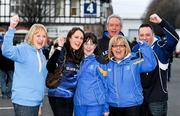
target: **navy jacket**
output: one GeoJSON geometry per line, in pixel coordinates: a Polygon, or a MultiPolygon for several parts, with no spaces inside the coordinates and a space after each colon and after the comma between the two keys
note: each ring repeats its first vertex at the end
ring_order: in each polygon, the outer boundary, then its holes
{"type": "MultiPolygon", "coordinates": [[[[74,96],[75,88],[77,83],[77,79],[75,75],[76,75],[78,70],[79,70],[79,64],[74,63],[76,62],[65,60],[64,66],[63,77],[57,88],[53,89],[49,89],[48,91],[48,95],[50,96],[59,97],[70,98],[74,96]]],[[[56,49],[53,55],[52,55],[47,64],[47,67],[48,71],[53,71],[56,67],[58,65],[62,65],[62,63],[65,57],[64,58],[65,52],[66,52],[64,48],[61,51],[57,50],[56,49]]]]}
{"type": "MultiPolygon", "coordinates": [[[[167,82],[168,66],[170,58],[170,57],[172,54],[179,39],[179,37],[178,35],[172,27],[163,19],[161,23],[159,25],[162,29],[165,35],[166,39],[164,40],[160,38],[161,39],[154,37],[155,41],[153,43],[151,47],[154,51],[156,58],[157,64],[156,68],[152,71],[148,73],[142,73],[141,76],[141,80],[143,88],[144,100],[144,102],[150,103],[153,102],[158,102],[167,101],[168,99],[167,82]]],[[[134,47],[137,48],[137,47],[138,46],[134,47]]]]}
{"type": "MultiPolygon", "coordinates": [[[[101,52],[103,56],[107,56],[108,52],[109,40],[110,42],[109,33],[106,31],[103,32],[103,37],[102,38],[98,40],[98,42],[101,52]]],[[[121,31],[119,34],[120,35],[124,35],[121,31]]]]}

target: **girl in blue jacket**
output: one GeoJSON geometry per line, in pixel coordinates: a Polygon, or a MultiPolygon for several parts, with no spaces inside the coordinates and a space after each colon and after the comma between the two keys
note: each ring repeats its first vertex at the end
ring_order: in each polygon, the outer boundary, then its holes
{"type": "Polygon", "coordinates": [[[126,38],[123,36],[118,35],[111,38],[109,45],[109,51],[108,56],[110,60],[108,64],[107,65],[108,69],[107,84],[107,102],[109,106],[110,116],[139,116],[139,111],[140,106],[143,102],[142,85],[141,87],[140,74],[142,72],[146,72],[150,71],[154,69],[156,65],[156,60],[152,50],[145,42],[139,42],[140,47],[140,51],[142,54],[143,58],[138,58],[137,59],[136,54],[132,53],[131,52],[129,45],[126,38]]]}
{"type": "Polygon", "coordinates": [[[86,33],[85,36],[85,42],[83,45],[84,54],[84,58],[82,62],[81,61],[80,69],[77,75],[77,79],[78,81],[77,86],[74,97],[74,112],[75,116],[102,116],[103,114],[104,107],[105,103],[105,91],[103,77],[104,79],[107,74],[107,71],[103,70],[105,69],[105,65],[101,64],[97,61],[98,54],[97,37],[92,33],[86,33]]]}

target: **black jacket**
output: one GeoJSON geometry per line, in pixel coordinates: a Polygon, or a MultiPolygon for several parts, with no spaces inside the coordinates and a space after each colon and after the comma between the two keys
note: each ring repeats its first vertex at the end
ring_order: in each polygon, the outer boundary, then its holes
{"type": "Polygon", "coordinates": [[[159,25],[163,30],[164,33],[166,37],[166,40],[159,39],[154,42],[152,46],[152,48],[154,51],[158,64],[154,70],[148,73],[144,73],[141,75],[142,87],[143,87],[144,101],[146,103],[158,102],[167,101],[168,99],[167,83],[168,65],[170,58],[168,57],[172,54],[179,39],[179,37],[178,35],[172,27],[163,19],[161,23],[159,25]]]}
{"type": "MultiPolygon", "coordinates": [[[[106,56],[108,53],[108,49],[110,38],[108,36],[108,32],[106,31],[103,32],[103,37],[102,38],[98,40],[99,48],[100,46],[100,51],[103,56],[106,56]]],[[[119,34],[120,35],[124,35],[121,31],[119,34]]]]}
{"type": "Polygon", "coordinates": [[[0,69],[4,71],[7,71],[14,70],[14,61],[11,60],[7,58],[2,55],[2,51],[0,48],[0,69]]]}

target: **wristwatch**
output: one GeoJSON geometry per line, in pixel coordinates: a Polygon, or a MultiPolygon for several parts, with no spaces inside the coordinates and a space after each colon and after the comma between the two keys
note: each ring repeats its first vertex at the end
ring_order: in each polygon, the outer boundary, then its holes
{"type": "Polygon", "coordinates": [[[61,50],[62,48],[62,46],[59,46],[55,49],[61,50]]]}

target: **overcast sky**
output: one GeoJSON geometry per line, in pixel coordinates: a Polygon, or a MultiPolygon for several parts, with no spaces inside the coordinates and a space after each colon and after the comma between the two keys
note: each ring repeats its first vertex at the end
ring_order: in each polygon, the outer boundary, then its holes
{"type": "Polygon", "coordinates": [[[114,14],[117,14],[123,18],[133,18],[138,19],[136,18],[141,18],[144,12],[145,14],[146,10],[146,9],[149,4],[152,0],[112,0],[112,3],[114,14]]]}

